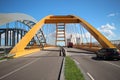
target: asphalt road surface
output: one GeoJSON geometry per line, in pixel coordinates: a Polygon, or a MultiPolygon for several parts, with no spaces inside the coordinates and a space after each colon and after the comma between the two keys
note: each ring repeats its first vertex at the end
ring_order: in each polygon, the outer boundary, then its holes
{"type": "Polygon", "coordinates": [[[55,48],[53,49],[48,49],[43,51],[37,52],[33,54],[27,55],[27,56],[15,59],[11,59],[7,61],[1,62],[0,63],[0,80],[58,80],[60,69],[63,57],[60,57],[59,54],[59,48],[55,48]]]}
{"type": "Polygon", "coordinates": [[[101,60],[96,59],[95,54],[91,54],[93,53],[88,51],[77,49],[71,48],[67,48],[68,53],[73,59],[79,67],[80,69],[81,67],[81,70],[86,78],[86,80],[120,80],[120,61],[113,60],[109,61],[101,60]]]}

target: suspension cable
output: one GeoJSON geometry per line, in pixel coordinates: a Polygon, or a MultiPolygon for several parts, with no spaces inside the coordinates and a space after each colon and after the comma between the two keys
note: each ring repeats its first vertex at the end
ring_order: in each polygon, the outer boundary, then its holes
{"type": "Polygon", "coordinates": [[[80,28],[81,36],[81,42],[82,44],[81,45],[83,46],[83,37],[82,26],[80,24],[80,28]]]}
{"type": "Polygon", "coordinates": [[[85,33],[85,29],[82,27],[83,32],[86,40],[86,43],[88,43],[87,37],[85,33]]]}

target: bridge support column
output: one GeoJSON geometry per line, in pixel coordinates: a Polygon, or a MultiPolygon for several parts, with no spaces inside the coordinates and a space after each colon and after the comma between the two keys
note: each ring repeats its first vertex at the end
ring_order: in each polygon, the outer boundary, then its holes
{"type": "Polygon", "coordinates": [[[12,36],[12,46],[16,45],[15,44],[15,31],[13,29],[12,36]]]}
{"type": "Polygon", "coordinates": [[[5,46],[8,46],[8,30],[6,28],[5,33],[5,46]]]}
{"type": "Polygon", "coordinates": [[[11,34],[12,36],[11,31],[12,33],[11,29],[9,32],[10,32],[9,36],[10,34],[10,46],[12,46],[12,39],[11,41],[12,37],[11,34]]]}
{"type": "Polygon", "coordinates": [[[19,30],[16,31],[17,37],[16,35],[17,39],[17,44],[19,41],[19,30]]]}
{"type": "Polygon", "coordinates": [[[24,31],[24,36],[26,33],[26,31],[24,31]]]}
{"type": "Polygon", "coordinates": [[[20,36],[22,40],[23,31],[21,29],[20,33],[21,32],[20,36]]]}

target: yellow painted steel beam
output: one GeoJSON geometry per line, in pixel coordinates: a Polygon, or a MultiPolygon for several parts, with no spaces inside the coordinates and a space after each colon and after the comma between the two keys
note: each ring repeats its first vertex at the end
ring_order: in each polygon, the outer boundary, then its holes
{"type": "Polygon", "coordinates": [[[73,15],[65,16],[54,16],[50,15],[46,17],[41,20],[32,27],[29,32],[27,32],[25,36],[17,43],[19,44],[16,44],[14,48],[10,51],[10,54],[14,54],[18,52],[25,50],[24,49],[34,36],[37,32],[40,28],[41,29],[42,26],[46,23],[79,23],[85,27],[96,39],[102,46],[102,47],[107,48],[115,48],[115,46],[106,38],[97,30],[91,25],[87,22],[81,18],[78,17],[73,15]]]}
{"type": "Polygon", "coordinates": [[[18,52],[25,50],[24,49],[34,36],[37,32],[40,28],[41,30],[41,28],[43,25],[45,21],[45,19],[49,19],[50,17],[50,15],[46,17],[41,20],[33,26],[30,30],[31,31],[28,31],[25,35],[18,43],[19,44],[16,44],[14,48],[10,51],[10,54],[14,54],[18,52]]]}
{"type": "Polygon", "coordinates": [[[56,15],[58,16],[52,16],[49,18],[73,18],[73,16],[69,15],[64,15],[66,16],[60,15],[56,15]]]}
{"type": "Polygon", "coordinates": [[[47,19],[45,20],[45,24],[56,23],[79,23],[79,19],[75,18],[49,18],[51,19],[47,19]]]}

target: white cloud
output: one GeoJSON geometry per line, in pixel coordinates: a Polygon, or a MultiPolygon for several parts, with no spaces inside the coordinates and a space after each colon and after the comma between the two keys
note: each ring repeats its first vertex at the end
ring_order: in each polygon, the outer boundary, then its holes
{"type": "Polygon", "coordinates": [[[50,33],[47,35],[44,36],[46,37],[56,37],[56,31],[53,31],[55,32],[50,33]]]}
{"type": "Polygon", "coordinates": [[[111,13],[106,16],[110,17],[113,17],[118,15],[118,13],[111,13]]]}
{"type": "Polygon", "coordinates": [[[103,25],[99,28],[97,29],[102,33],[108,38],[110,38],[115,37],[115,33],[112,31],[116,29],[114,24],[110,25],[112,24],[106,23],[108,24],[103,25]]]}
{"type": "Polygon", "coordinates": [[[112,24],[112,25],[108,23],[106,24],[101,26],[100,29],[108,29],[112,30],[115,29],[115,25],[112,24]]]}
{"type": "Polygon", "coordinates": [[[110,13],[112,14],[108,14],[108,17],[111,17],[117,15],[114,13],[110,13]]]}

